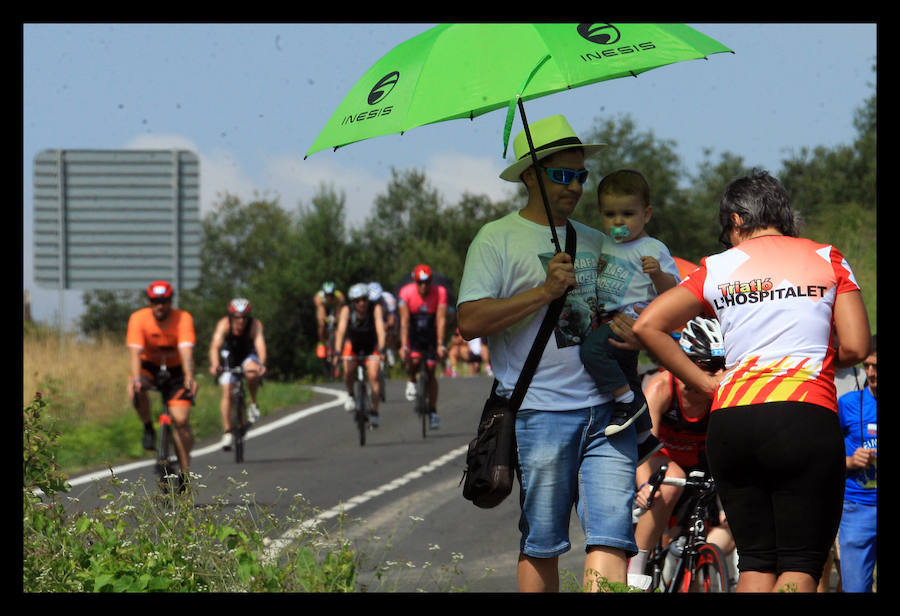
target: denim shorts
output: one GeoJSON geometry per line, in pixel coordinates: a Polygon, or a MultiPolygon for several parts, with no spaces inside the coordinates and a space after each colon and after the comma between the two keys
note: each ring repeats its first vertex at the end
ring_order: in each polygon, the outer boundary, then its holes
{"type": "Polygon", "coordinates": [[[567,411],[545,411],[521,410],[517,413],[516,430],[520,471],[520,552],[534,558],[551,558],[570,550],[569,526],[573,504],[581,521],[585,536],[585,549],[591,546],[604,546],[622,549],[630,557],[637,553],[632,521],[632,511],[635,492],[635,467],[637,455],[635,431],[632,427],[608,438],[602,433],[609,421],[612,403],[587,408],[567,411]]]}

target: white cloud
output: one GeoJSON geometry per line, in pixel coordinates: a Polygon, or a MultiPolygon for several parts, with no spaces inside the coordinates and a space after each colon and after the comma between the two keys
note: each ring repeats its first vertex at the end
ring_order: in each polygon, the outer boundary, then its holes
{"type": "Polygon", "coordinates": [[[201,216],[211,210],[213,205],[226,193],[234,195],[243,200],[254,199],[254,191],[263,191],[252,179],[246,176],[239,163],[229,151],[219,150],[211,152],[202,152],[195,143],[183,136],[171,135],[139,135],[125,146],[129,149],[182,149],[194,152],[200,160],[200,196],[201,216]]]}
{"type": "MultiPolygon", "coordinates": [[[[271,156],[262,162],[262,169],[256,177],[249,176],[234,154],[226,150],[202,151],[191,139],[176,135],[139,135],[124,147],[131,149],[182,149],[192,151],[200,158],[201,178],[201,215],[207,213],[226,191],[247,202],[259,195],[279,198],[280,205],[293,212],[301,202],[308,205],[321,186],[332,186],[338,194],[344,192],[346,220],[349,226],[360,226],[370,213],[375,196],[385,192],[390,176],[378,177],[368,169],[343,165],[339,157],[323,157],[303,159],[300,155],[271,156]]],[[[424,166],[427,179],[443,197],[446,204],[456,204],[465,192],[486,195],[493,200],[501,200],[513,194],[514,187],[498,178],[506,163],[487,157],[475,157],[451,152],[432,155],[424,166]]]]}
{"type": "Polygon", "coordinates": [[[288,155],[267,159],[260,182],[276,190],[281,198],[281,205],[292,212],[300,202],[307,206],[321,186],[332,187],[337,194],[345,193],[345,218],[350,225],[360,225],[369,214],[375,196],[385,190],[387,180],[375,176],[367,170],[342,166],[335,157],[322,157],[303,160],[301,156],[288,155]]]}
{"type": "Polygon", "coordinates": [[[439,153],[429,158],[425,168],[426,176],[431,183],[443,196],[446,204],[456,204],[464,192],[487,195],[492,201],[498,201],[509,197],[514,190],[514,186],[506,181],[500,180],[498,176],[506,166],[504,162],[490,157],[476,157],[455,153],[439,153]]]}

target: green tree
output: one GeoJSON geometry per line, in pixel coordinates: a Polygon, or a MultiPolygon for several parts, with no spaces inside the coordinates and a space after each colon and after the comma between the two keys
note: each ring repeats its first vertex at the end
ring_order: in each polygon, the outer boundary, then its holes
{"type": "Polygon", "coordinates": [[[91,290],[83,292],[82,299],[85,310],[79,318],[79,328],[84,335],[91,337],[109,336],[124,339],[126,334],[128,320],[132,312],[146,305],[142,291],[91,290]]]}
{"type": "MultiPolygon", "coordinates": [[[[191,312],[194,318],[197,341],[194,356],[199,365],[207,365],[208,347],[215,324],[225,315],[228,302],[235,297],[247,297],[251,302],[254,316],[260,318],[266,327],[267,341],[277,333],[277,324],[273,332],[274,312],[272,303],[258,293],[267,277],[282,271],[285,247],[296,246],[294,225],[291,216],[279,206],[277,199],[258,197],[250,203],[242,203],[238,197],[226,194],[203,219],[203,246],[201,252],[201,282],[196,289],[183,291],[181,306],[191,312]]],[[[273,378],[279,375],[279,366],[275,363],[272,373],[273,378]]]]}
{"type": "Polygon", "coordinates": [[[354,245],[359,247],[370,263],[371,275],[386,287],[396,284],[419,263],[426,262],[440,270],[443,264],[434,263],[435,247],[442,237],[442,198],[438,191],[429,183],[424,172],[414,169],[399,171],[392,168],[392,176],[384,194],[375,195],[373,210],[362,227],[351,232],[354,245]]]}
{"type": "Polygon", "coordinates": [[[745,175],[748,171],[741,156],[728,152],[721,153],[718,162],[711,160],[711,149],[706,149],[696,175],[691,176],[688,186],[680,196],[679,200],[671,205],[667,212],[671,225],[666,234],[669,239],[668,245],[672,254],[697,263],[704,257],[725,250],[718,240],[721,228],[718,217],[719,203],[724,187],[736,178],[745,175]]]}

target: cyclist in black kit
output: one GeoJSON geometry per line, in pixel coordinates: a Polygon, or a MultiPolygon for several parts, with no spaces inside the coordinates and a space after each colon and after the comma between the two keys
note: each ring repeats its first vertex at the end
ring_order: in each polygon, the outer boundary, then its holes
{"type": "Polygon", "coordinates": [[[368,284],[359,283],[352,286],[348,292],[349,303],[341,307],[338,314],[335,341],[335,358],[339,353],[344,361],[344,377],[349,397],[345,404],[345,409],[350,412],[356,407],[352,395],[358,356],[366,356],[366,370],[370,385],[371,397],[371,408],[370,423],[374,428],[379,426],[378,404],[380,399],[380,387],[378,376],[385,343],[385,332],[382,304],[370,301],[368,284]]]}
{"type": "Polygon", "coordinates": [[[261,378],[265,374],[267,354],[262,322],[252,317],[250,302],[244,298],[235,298],[228,303],[228,315],[221,318],[215,328],[209,349],[210,373],[218,378],[222,389],[220,405],[224,431],[224,435],[220,444],[225,451],[232,447],[233,436],[231,432],[231,399],[232,375],[228,373],[221,374],[222,363],[226,361],[229,367],[243,366],[251,402],[247,409],[249,423],[255,423],[260,415],[256,400],[256,395],[261,378]]]}

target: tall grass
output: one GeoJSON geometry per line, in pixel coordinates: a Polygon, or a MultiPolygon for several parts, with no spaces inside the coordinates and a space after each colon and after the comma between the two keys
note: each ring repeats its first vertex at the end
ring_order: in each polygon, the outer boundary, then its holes
{"type": "Polygon", "coordinates": [[[26,323],[23,332],[23,404],[27,404],[37,391],[52,392],[55,399],[54,413],[57,419],[71,426],[86,422],[105,422],[118,415],[128,403],[125,389],[129,375],[128,353],[123,340],[104,338],[93,341],[78,340],[73,334],[60,335],[58,331],[26,323]]]}

